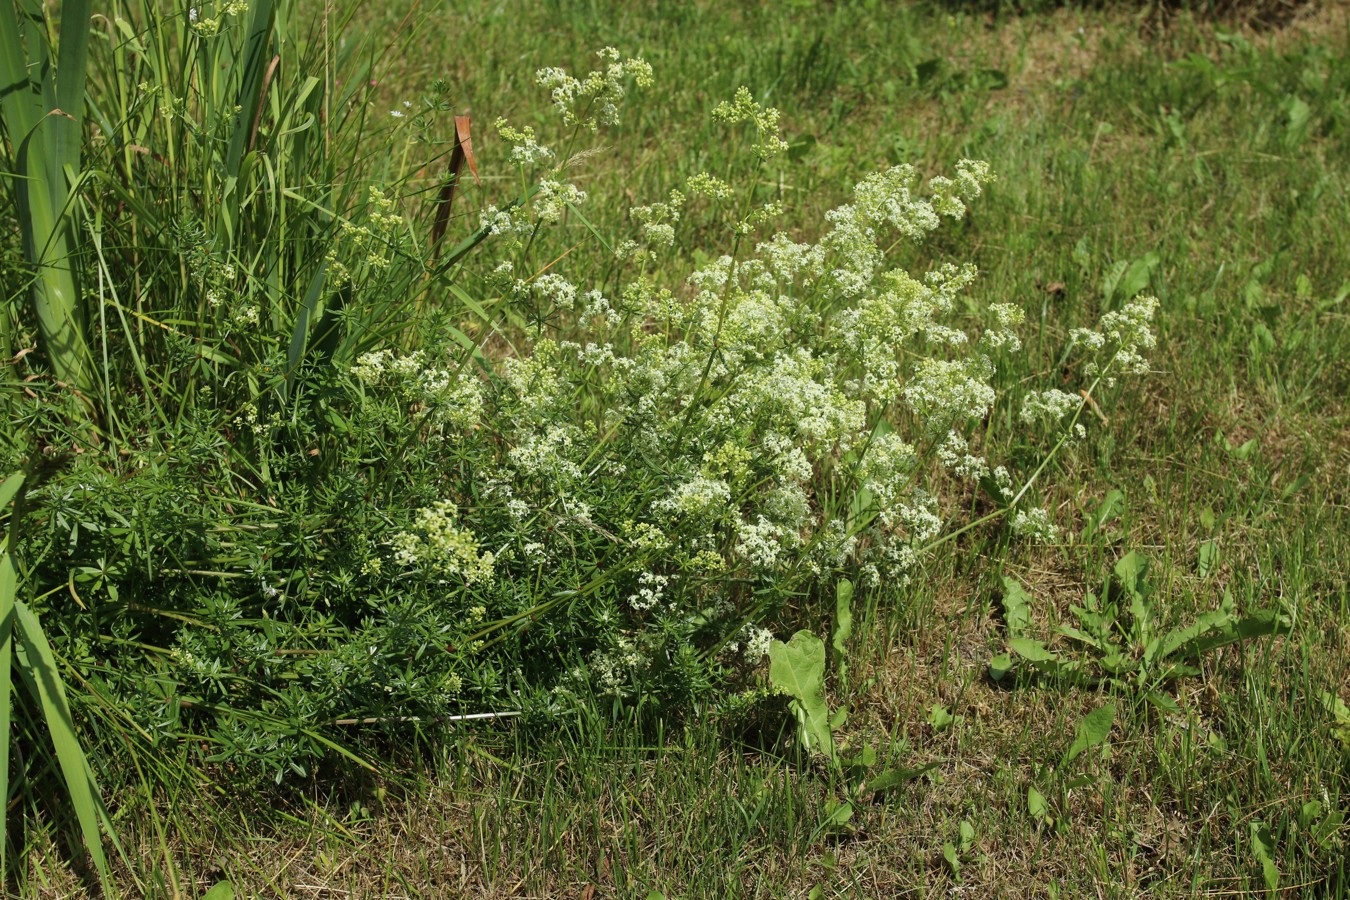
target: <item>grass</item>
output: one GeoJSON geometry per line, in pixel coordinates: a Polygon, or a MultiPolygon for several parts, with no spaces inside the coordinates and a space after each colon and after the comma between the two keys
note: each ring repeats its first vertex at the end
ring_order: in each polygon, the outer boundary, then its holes
{"type": "MultiPolygon", "coordinates": [[[[728,153],[707,125],[707,109],[743,83],[782,111],[791,148],[777,182],[791,231],[819,221],[861,173],[898,160],[940,172],[958,155],[987,159],[1001,178],[965,223],[915,250],[915,265],[961,253],[981,267],[971,306],[1012,299],[1029,310],[1027,375],[1055,373],[1069,328],[1092,323],[1121,279],[1139,278],[1163,302],[1154,373],[1041,488],[1067,535],[1055,548],[1029,548],[976,530],[943,550],[911,588],[860,597],[847,678],[830,682],[830,707],[849,711],[838,733],[848,755],[869,746],[895,766],[935,768],[858,809],[844,828],[824,824],[828,800],[843,790],[825,768],[791,750],[778,734],[746,734],[714,719],[654,737],[597,713],[560,734],[468,726],[441,747],[418,745],[385,775],[323,782],[304,803],[232,796],[225,770],[209,782],[185,768],[177,788],[147,803],[128,788],[111,800],[132,864],[151,896],[195,897],[225,879],[243,896],[891,896],[1138,896],[1350,896],[1343,813],[1350,802],[1350,755],[1322,693],[1350,700],[1350,234],[1350,12],[1335,2],[1277,32],[1249,33],[1182,16],[1146,33],[1123,11],[1062,10],[1010,18],[870,4],[462,4],[405,19],[406,8],[363,9],[355,25],[410,49],[391,71],[375,73],[383,107],[395,108],[446,77],[473,118],[483,189],[465,188],[464,200],[482,205],[510,168],[485,126],[498,115],[536,125],[547,115],[529,76],[544,64],[583,69],[600,45],[646,56],[658,85],[604,151],[587,158],[572,177],[592,195],[587,212],[601,234],[623,233],[627,207],[657,198],[695,171],[724,168],[728,153]],[[1191,622],[1230,594],[1243,609],[1279,606],[1295,621],[1291,635],[1218,649],[1174,689],[1180,712],[1164,714],[1131,693],[1089,689],[1049,678],[995,684],[987,663],[1007,647],[1001,577],[1015,577],[1032,597],[1030,632],[1047,640],[1128,550],[1151,558],[1158,619],[1168,627],[1191,622]],[[1118,710],[1107,742],[1062,764],[1081,717],[1111,699],[1118,710]],[[1086,530],[1112,490],[1123,497],[1112,517],[1086,530]],[[1028,807],[1031,788],[1046,799],[1043,816],[1028,807]]],[[[30,829],[15,890],[20,896],[71,896],[81,889],[55,829],[30,829]]],[[[577,280],[606,278],[605,254],[579,223],[554,238],[577,280]]],[[[824,608],[805,626],[829,634],[824,608]]]]}

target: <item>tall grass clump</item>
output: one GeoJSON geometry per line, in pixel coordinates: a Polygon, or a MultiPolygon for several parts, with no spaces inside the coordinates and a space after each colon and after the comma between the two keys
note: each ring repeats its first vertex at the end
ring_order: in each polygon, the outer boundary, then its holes
{"type": "MultiPolygon", "coordinates": [[[[316,432],[347,421],[329,402],[335,373],[371,345],[408,339],[414,309],[436,333],[470,343],[446,317],[463,309],[444,303],[454,265],[487,233],[470,230],[431,246],[433,204],[417,202],[416,192],[450,188],[457,175],[439,117],[449,108],[436,87],[405,124],[371,108],[381,47],[362,41],[333,41],[346,23],[337,17],[305,22],[294,4],[235,2],[176,9],[153,3],[119,3],[92,18],[89,4],[62,4],[59,28],[39,3],[0,7],[2,71],[5,301],[0,313],[3,401],[8,421],[0,446],[4,469],[22,489],[7,493],[6,569],[3,668],[33,690],[15,709],[20,742],[33,735],[39,752],[20,749],[17,785],[31,789],[54,764],[42,749],[49,734],[88,839],[96,832],[65,690],[95,747],[95,770],[111,762],[126,743],[162,749],[209,720],[269,733],[267,689],[230,659],[220,677],[250,689],[179,695],[179,639],[196,630],[220,633],[212,617],[239,618],[237,581],[274,553],[273,536],[331,530],[315,486],[330,485],[329,500],[347,496],[332,456],[318,457],[316,432]],[[388,197],[412,196],[401,209],[388,197]]],[[[299,712],[289,720],[317,746],[336,746],[299,712]]],[[[246,629],[275,617],[252,607],[246,629]]]]}
{"type": "MultiPolygon", "coordinates": [[[[1146,372],[1155,300],[1131,296],[1071,339],[1057,383],[1033,390],[1000,377],[1019,348],[1023,310],[1013,299],[978,310],[962,294],[978,273],[958,260],[911,273],[903,259],[942,223],[960,221],[995,175],[978,160],[925,180],[907,164],[862,175],[849,202],[828,212],[810,236],[773,231],[787,197],[774,178],[784,142],[777,113],[743,89],[710,111],[736,153],[630,210],[628,233],[608,236],[591,225],[578,173],[597,152],[596,133],[621,124],[623,103],[655,77],[647,63],[605,48],[591,73],[537,72],[561,120],[553,134],[499,120],[493,125],[512,174],[449,213],[461,171],[475,162],[466,122],[452,123],[451,84],[393,111],[376,105],[380,48],[333,40],[342,21],[306,18],[299,4],[257,0],[177,9],[128,2],[93,20],[81,149],[58,170],[38,169],[25,144],[37,113],[5,114],[6,182],[21,244],[5,257],[30,286],[7,297],[6,471],[30,470],[27,520],[7,545],[16,596],[41,618],[97,761],[133,748],[176,751],[237,778],[286,782],[349,750],[350,734],[431,734],[454,717],[511,713],[554,722],[599,699],[664,721],[757,693],[771,642],[815,618],[813,601],[840,577],[888,590],[917,576],[926,554],[973,528],[1005,528],[1013,539],[1052,540],[1057,522],[1037,501],[1039,479],[1076,448],[1119,377],[1146,372]],[[989,458],[996,428],[1013,426],[1027,451],[1016,464],[989,458]],[[68,311],[40,284],[70,276],[79,287],[68,311]],[[38,242],[33,186],[42,181],[53,211],[38,242]],[[584,241],[601,262],[569,272],[571,252],[584,241]]],[[[57,53],[57,80],[84,61],[69,48],[88,15],[63,22],[55,52],[39,10],[25,8],[26,65],[5,70],[20,95],[45,96],[39,55],[57,53]]]]}

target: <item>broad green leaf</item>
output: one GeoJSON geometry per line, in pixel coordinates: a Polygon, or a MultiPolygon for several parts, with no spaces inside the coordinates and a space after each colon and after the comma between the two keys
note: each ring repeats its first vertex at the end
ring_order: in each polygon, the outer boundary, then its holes
{"type": "Polygon", "coordinates": [[[1114,569],[1117,580],[1130,598],[1131,636],[1137,643],[1147,643],[1152,634],[1152,607],[1149,596],[1150,592],[1146,579],[1147,559],[1132,550],[1119,560],[1114,569]]]}
{"type": "Polygon", "coordinates": [[[1350,707],[1338,695],[1324,691],[1321,695],[1321,700],[1325,709],[1333,717],[1333,734],[1336,739],[1345,746],[1350,747],[1350,707]]]}
{"type": "Polygon", "coordinates": [[[1028,811],[1033,818],[1039,822],[1045,822],[1049,816],[1049,807],[1045,797],[1036,787],[1032,786],[1028,788],[1027,805],[1028,811]]]}
{"type": "Polygon", "coordinates": [[[1309,484],[1311,477],[1308,473],[1303,473],[1283,488],[1281,492],[1281,500],[1287,500],[1296,494],[1309,484]]]}
{"type": "Polygon", "coordinates": [[[235,896],[235,892],[231,882],[223,881],[218,883],[209,890],[203,895],[202,900],[234,900],[235,896]]]}
{"type": "Polygon", "coordinates": [[[1298,96],[1291,96],[1285,104],[1288,120],[1284,142],[1287,147],[1295,147],[1303,141],[1307,134],[1312,111],[1308,103],[1298,96]]]}
{"type": "Polygon", "coordinates": [[[1261,867],[1264,881],[1268,890],[1273,891],[1279,890],[1280,875],[1274,860],[1275,850],[1273,837],[1268,827],[1262,822],[1258,820],[1249,823],[1253,852],[1261,867]]]}
{"type": "Polygon", "coordinates": [[[1060,661],[1058,655],[1048,650],[1041,641],[1023,637],[1014,637],[1009,640],[1009,647],[1020,656],[1032,662],[1051,663],[1056,663],[1060,661]]]}
{"type": "Polygon", "coordinates": [[[944,844],[942,852],[943,857],[949,868],[953,876],[959,877],[961,866],[956,846],[949,841],[944,844]]]}
{"type": "Polygon", "coordinates": [[[1208,540],[1201,543],[1199,548],[1197,566],[1197,574],[1202,579],[1206,578],[1214,568],[1218,560],[1218,545],[1216,540],[1208,540]]]}
{"type": "Polygon", "coordinates": [[[1228,611],[1222,609],[1205,612],[1192,625],[1173,630],[1163,637],[1158,655],[1162,659],[1166,659],[1174,655],[1181,648],[1212,632],[1222,632],[1231,626],[1232,616],[1228,611]]]}
{"type": "Polygon", "coordinates": [[[995,656],[990,660],[988,668],[989,675],[992,680],[996,682],[1001,682],[1010,673],[1014,666],[1014,663],[1011,656],[1006,653],[1002,653],[995,656]]]}
{"type": "Polygon", "coordinates": [[[960,835],[959,850],[963,853],[967,852],[973,847],[976,835],[974,827],[969,820],[963,820],[959,826],[959,837],[960,835]]]}
{"type": "Polygon", "coordinates": [[[1128,260],[1118,260],[1108,268],[1103,278],[1101,289],[1104,302],[1109,304],[1116,293],[1117,288],[1129,265],[1128,260]]]}
{"type": "Polygon", "coordinates": [[[870,768],[876,764],[877,758],[877,754],[875,748],[870,745],[865,745],[858,755],[841,759],[840,763],[844,768],[865,769],[870,768]]]}
{"type": "MultiPolygon", "coordinates": [[[[1060,625],[1059,632],[1065,636],[1099,650],[1104,650],[1103,642],[1081,630],[1068,625],[1060,625]]],[[[1080,611],[1075,606],[1074,611],[1080,611]]]]}
{"type": "Polygon", "coordinates": [[[1003,582],[1004,586],[1003,605],[1005,624],[1009,634],[1014,637],[1022,637],[1029,630],[1031,622],[1030,604],[1031,598],[1016,579],[1004,575],[1003,582]]]}
{"type": "Polygon", "coordinates": [[[1108,703],[1087,714],[1076,726],[1074,739],[1064,757],[1063,764],[1066,765],[1086,750],[1104,743],[1110,735],[1116,711],[1114,704],[1108,703]]]}
{"type": "Polygon", "coordinates": [[[908,769],[889,769],[880,773],[865,784],[865,791],[869,793],[878,793],[890,790],[904,785],[920,777],[938,766],[940,762],[934,761],[918,768],[908,769]]]}
{"type": "Polygon", "coordinates": [[[1127,302],[1148,287],[1153,273],[1161,262],[1160,256],[1155,252],[1149,252],[1142,257],[1132,261],[1117,285],[1116,289],[1120,299],[1127,302]]]}
{"type": "Polygon", "coordinates": [[[944,731],[953,724],[954,718],[950,711],[942,704],[934,704],[929,711],[927,719],[928,723],[935,733],[944,731]]]}
{"type": "Polygon", "coordinates": [[[1256,611],[1249,615],[1235,621],[1214,633],[1204,635],[1177,647],[1174,654],[1186,657],[1201,655],[1219,647],[1256,637],[1288,634],[1292,628],[1291,623],[1275,609],[1266,609],[1256,611]]]}
{"type": "Polygon", "coordinates": [[[1147,566],[1147,560],[1135,551],[1130,551],[1118,560],[1114,568],[1114,572],[1122,588],[1132,594],[1142,592],[1143,588],[1141,583],[1145,577],[1147,566]]]}
{"type": "Polygon", "coordinates": [[[1156,252],[1149,252],[1142,257],[1132,261],[1120,260],[1111,265],[1103,279],[1102,292],[1104,301],[1109,304],[1116,300],[1128,301],[1147,287],[1154,271],[1162,260],[1156,252]]]}
{"type": "Polygon", "coordinates": [[[853,620],[851,606],[854,590],[853,582],[842,578],[838,583],[836,590],[835,624],[832,636],[832,645],[836,669],[842,674],[846,665],[847,643],[852,634],[853,620]]]}
{"type": "Polygon", "coordinates": [[[770,666],[769,682],[795,699],[801,718],[804,745],[814,747],[832,759],[835,751],[824,694],[825,650],[823,641],[811,632],[803,630],[794,634],[788,643],[774,640],[769,647],[770,666]]]}
{"type": "Polygon", "coordinates": [[[1126,507],[1124,494],[1119,489],[1113,489],[1107,494],[1084,530],[1084,535],[1088,536],[1100,532],[1105,525],[1122,514],[1126,507]]]}
{"type": "Polygon", "coordinates": [[[845,800],[831,803],[827,806],[827,812],[817,831],[833,832],[843,827],[853,818],[854,808],[851,802],[845,800]]]}

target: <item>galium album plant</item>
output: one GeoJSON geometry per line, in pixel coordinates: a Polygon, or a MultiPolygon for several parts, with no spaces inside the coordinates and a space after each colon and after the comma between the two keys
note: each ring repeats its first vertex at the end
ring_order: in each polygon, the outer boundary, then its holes
{"type": "MultiPolygon", "coordinates": [[[[256,768],[279,781],[334,750],[333,727],[424,728],[449,717],[495,711],[553,717],[598,694],[675,716],[761,682],[770,642],[791,631],[822,586],[842,575],[873,586],[916,578],[925,553],[967,529],[1001,520],[1018,535],[1054,541],[1054,516],[1034,504],[1036,481],[1064,447],[1083,438],[1085,400],[1124,375],[1146,372],[1155,300],[1133,299],[1072,339],[1084,359],[1082,393],[1031,391],[1021,398],[1021,422],[1046,440],[1038,467],[1017,473],[986,457],[983,423],[998,399],[997,372],[1020,348],[1021,309],[1011,298],[971,317],[961,295],[978,274],[968,263],[907,272],[896,256],[966,211],[995,175],[972,159],[924,182],[908,164],[866,175],[810,241],[772,230],[782,200],[762,186],[785,147],[778,114],[743,89],[711,113],[745,149],[728,171],[697,173],[631,213],[631,234],[607,242],[614,269],[598,284],[571,277],[556,232],[584,219],[586,193],[571,177],[585,166],[587,137],[617,122],[628,93],[651,82],[651,67],[607,48],[586,77],[546,68],[536,76],[562,118],[562,144],[552,147],[532,128],[498,120],[495,129],[519,175],[520,190],[481,203],[453,267],[437,263],[419,240],[412,186],[397,182],[328,190],[348,212],[323,223],[324,244],[276,247],[271,229],[246,229],[247,216],[202,230],[184,210],[170,236],[199,256],[187,284],[209,354],[152,331],[196,382],[173,416],[149,403],[117,409],[125,438],[115,472],[86,453],[36,492],[26,571],[48,598],[68,580],[85,605],[54,626],[65,657],[101,672],[100,697],[124,705],[150,742],[206,735],[213,761],[256,768]],[[269,277],[290,277],[317,331],[287,338],[275,286],[252,267],[270,258],[269,277]],[[692,265],[680,236],[693,223],[721,240],[692,265]],[[413,316],[390,297],[425,289],[443,311],[413,316]],[[962,499],[975,487],[988,493],[993,511],[972,520],[962,499]],[[160,699],[142,701],[147,676],[160,699]]],[[[189,114],[157,97],[170,122],[189,114]]],[[[216,40],[197,22],[185,40],[216,40]]]]}
{"type": "MultiPolygon", "coordinates": [[[[481,276],[530,322],[518,351],[493,365],[480,422],[439,439],[480,444],[472,475],[414,514],[420,526],[395,536],[393,564],[421,577],[451,574],[464,604],[486,603],[488,642],[516,642],[515,659],[556,658],[553,698],[592,690],[628,698],[658,696],[680,707],[745,680],[763,661],[774,632],[821,581],[839,572],[855,573],[865,583],[906,581],[922,555],[954,528],[942,495],[962,482],[991,484],[1000,510],[1016,532],[1053,540],[1055,528],[1047,512],[1021,502],[1062,444],[1083,437],[1083,397],[1052,389],[1024,397],[1023,422],[1048,425],[1053,444],[1040,467],[1022,482],[984,458],[972,433],[995,402],[996,359],[1018,350],[1019,307],[996,303],[976,335],[958,326],[956,298],[976,275],[973,266],[946,265],[917,277],[888,261],[890,252],[961,216],[993,176],[982,162],[961,161],[953,178],[933,177],[922,192],[913,168],[899,165],[858,184],[853,202],[829,212],[821,240],[805,244],[765,230],[778,208],[749,187],[783,148],[777,114],[742,91],[712,114],[746,135],[748,152],[742,172],[695,174],[660,201],[631,210],[636,234],[614,246],[623,273],[609,293],[570,282],[549,260],[530,256],[537,235],[585,198],[563,179],[567,165],[530,130],[497,123],[522,169],[551,161],[530,207],[522,197],[513,214],[490,206],[481,217],[508,252],[481,276]],[[671,283],[667,263],[683,221],[696,216],[720,225],[730,251],[671,283]],[[553,585],[555,597],[533,596],[526,607],[503,603],[503,585],[553,585]]],[[[1143,297],[1073,338],[1089,352],[1090,390],[1124,372],[1143,372],[1155,301],[1143,297]]],[[[573,106],[580,91],[557,70],[541,71],[567,124],[593,129],[597,120],[573,106]]],[[[352,370],[367,389],[399,362],[382,349],[352,370]]],[[[609,78],[646,70],[605,50],[609,78]]],[[[595,97],[607,91],[598,72],[584,82],[595,97]]]]}

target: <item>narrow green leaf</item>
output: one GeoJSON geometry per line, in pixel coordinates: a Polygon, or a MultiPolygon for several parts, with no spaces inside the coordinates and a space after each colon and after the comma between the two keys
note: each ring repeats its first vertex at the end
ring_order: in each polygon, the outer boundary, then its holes
{"type": "Polygon", "coordinates": [[[309,340],[311,327],[321,299],[326,273],[326,267],[321,265],[316,270],[310,281],[304,298],[295,318],[288,346],[285,387],[288,391],[304,358],[309,340]]]}
{"type": "Polygon", "coordinates": [[[270,46],[270,33],[272,28],[274,6],[272,0],[252,0],[249,10],[246,43],[242,64],[243,75],[234,104],[240,110],[231,138],[226,160],[226,173],[237,179],[252,132],[253,123],[259,108],[270,46]]]}
{"type": "Polygon", "coordinates": [[[0,511],[9,506],[21,489],[26,476],[25,472],[16,472],[7,477],[0,485],[0,511]]]}

